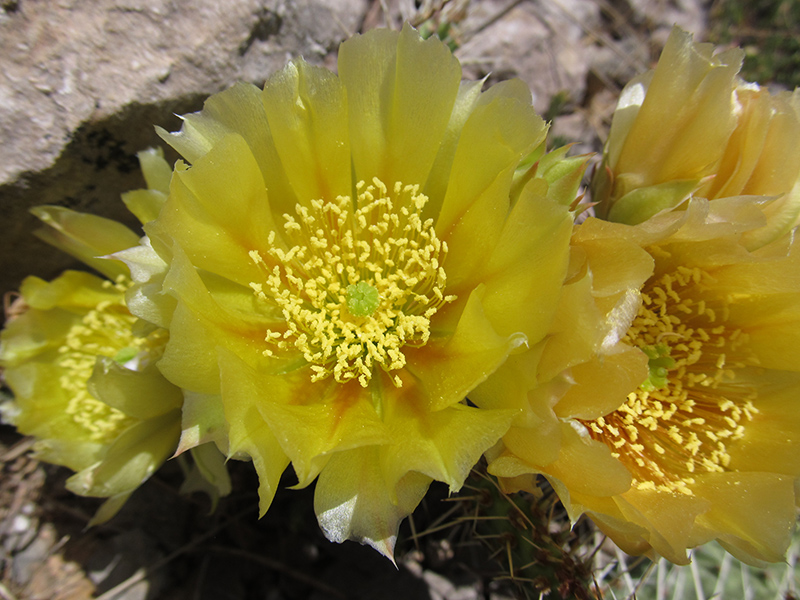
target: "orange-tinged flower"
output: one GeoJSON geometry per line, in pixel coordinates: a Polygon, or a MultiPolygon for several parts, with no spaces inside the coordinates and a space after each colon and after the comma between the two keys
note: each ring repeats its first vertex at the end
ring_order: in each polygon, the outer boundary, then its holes
{"type": "MultiPolygon", "coordinates": [[[[800,386],[800,254],[790,238],[753,252],[744,248],[743,237],[764,225],[764,215],[747,197],[713,201],[691,199],[686,211],[663,213],[635,227],[591,219],[576,227],[573,242],[573,286],[582,286],[592,299],[566,305],[593,327],[563,324],[554,348],[543,346],[538,377],[516,393],[486,385],[470,397],[480,406],[501,407],[524,401],[529,416],[526,423],[518,419],[490,456],[490,471],[502,477],[508,488],[531,487],[531,473],[543,473],[551,482],[574,519],[584,511],[628,553],[654,551],[676,563],[686,563],[686,549],[715,539],[739,558],[753,563],[782,560],[795,522],[795,482],[800,472],[800,416],[795,405],[800,386]],[[634,269],[609,268],[611,263],[639,265],[634,269]],[[586,356],[586,337],[594,340],[594,352],[586,356]],[[584,319],[598,309],[602,319],[584,319]]],[[[511,359],[504,368],[525,368],[525,354],[511,359]]]]}
{"type": "Polygon", "coordinates": [[[460,65],[439,40],[423,40],[408,26],[401,32],[376,30],[343,43],[339,54],[338,75],[295,60],[268,81],[263,90],[242,84],[209,99],[201,113],[185,116],[181,132],[163,135],[192,165],[177,164],[166,204],[157,220],[146,227],[150,245],[122,255],[143,285],[136,292],[151,303],[141,307],[170,328],[170,339],[159,367],[170,380],[188,390],[181,450],[212,438],[232,457],[251,457],[260,477],[261,512],[268,508],[282,473],[291,462],[300,487],[316,481],[316,513],[330,540],[357,539],[391,556],[398,523],[415,507],[434,478],[459,489],[473,464],[507,429],[515,410],[480,410],[465,403],[463,397],[523,345],[539,343],[550,325],[566,269],[572,220],[569,208],[584,160],[571,162],[566,174],[550,163],[541,175],[522,160],[543,144],[546,127],[531,107],[529,91],[517,80],[482,91],[480,82],[460,83],[460,65]]]}
{"type": "Polygon", "coordinates": [[[768,243],[796,225],[800,215],[800,92],[780,92],[774,95],[756,85],[744,82],[737,76],[743,55],[741,50],[735,49],[715,55],[710,44],[693,43],[691,35],[675,27],[671,34],[656,68],[630,82],[623,91],[614,116],[602,163],[593,180],[593,200],[599,202],[598,214],[610,220],[632,224],[639,223],[662,210],[674,208],[691,195],[712,199],[745,195],[770,197],[761,200],[768,220],[765,226],[748,233],[742,241],[752,249],[768,243]]]}

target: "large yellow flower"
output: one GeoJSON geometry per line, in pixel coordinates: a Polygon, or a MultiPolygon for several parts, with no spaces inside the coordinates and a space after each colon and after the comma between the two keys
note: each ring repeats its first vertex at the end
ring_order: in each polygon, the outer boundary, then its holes
{"type": "Polygon", "coordinates": [[[770,94],[768,90],[741,80],[737,76],[743,55],[741,50],[735,49],[715,55],[710,44],[693,43],[691,35],[676,28],[672,32],[655,69],[631,81],[622,92],[613,120],[602,163],[593,181],[593,200],[599,202],[598,214],[617,222],[638,223],[662,210],[674,207],[692,194],[710,199],[743,195],[770,196],[761,200],[768,219],[768,224],[750,233],[742,240],[752,249],[781,235],[797,224],[800,212],[800,91],[770,94]]]}
{"type": "MultiPolygon", "coordinates": [[[[584,511],[628,553],[654,551],[678,564],[686,562],[686,550],[715,538],[734,555],[751,562],[782,560],[795,522],[795,482],[800,473],[800,411],[796,410],[800,383],[800,253],[789,237],[752,253],[742,243],[746,233],[764,226],[765,216],[749,198],[714,200],[693,199],[685,211],[664,213],[635,227],[591,219],[576,227],[573,242],[573,279],[567,288],[584,287],[584,301],[565,304],[578,323],[563,323],[543,349],[538,376],[515,395],[490,381],[470,397],[481,406],[500,408],[524,402],[528,421],[518,420],[490,455],[490,471],[502,477],[508,488],[531,487],[531,473],[546,474],[574,519],[584,511]]],[[[505,368],[525,369],[526,356],[513,357],[505,368]]]]}
{"type": "MultiPolygon", "coordinates": [[[[391,557],[398,522],[415,507],[434,478],[458,490],[475,461],[506,431],[515,411],[478,409],[464,403],[464,396],[516,351],[541,340],[550,324],[567,265],[571,219],[567,186],[552,186],[522,159],[543,144],[546,127],[531,107],[529,91],[517,80],[482,91],[480,82],[460,83],[460,65],[439,40],[424,40],[408,26],[401,33],[378,29],[344,42],[339,52],[338,75],[297,60],[268,80],[263,91],[244,83],[208,99],[202,112],[185,116],[181,132],[163,135],[192,165],[177,164],[168,199],[158,219],[146,227],[151,245],[123,255],[143,283],[135,293],[151,302],[136,309],[169,327],[171,337],[159,367],[170,380],[193,393],[185,405],[182,448],[212,438],[232,457],[251,457],[260,477],[261,512],[267,510],[284,469],[291,463],[300,487],[316,479],[316,513],[330,540],[358,539],[391,557]]],[[[581,175],[582,160],[566,169],[581,175]]]]}
{"type": "MultiPolygon", "coordinates": [[[[139,244],[139,237],[125,226],[110,220],[58,207],[44,206],[32,210],[47,226],[36,232],[39,237],[101,271],[111,279],[102,279],[88,273],[68,271],[50,283],[33,276],[25,280],[0,338],[0,368],[15,398],[1,407],[4,419],[24,434],[34,436],[37,458],[77,471],[66,484],[76,494],[108,498],[92,522],[107,521],[148,477],[175,451],[180,433],[182,391],[167,381],[155,366],[163,351],[168,332],[138,321],[127,309],[124,295],[132,282],[125,264],[101,256],[139,244]]],[[[157,211],[165,196],[171,170],[158,152],[143,152],[139,157],[150,188],[127,193],[125,199],[133,211],[145,219],[157,211]]]]}

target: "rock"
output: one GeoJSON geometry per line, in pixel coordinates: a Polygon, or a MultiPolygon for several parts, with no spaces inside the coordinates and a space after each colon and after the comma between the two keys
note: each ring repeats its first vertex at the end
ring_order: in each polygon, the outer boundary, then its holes
{"type": "Polygon", "coordinates": [[[260,84],[290,58],[303,55],[309,62],[319,63],[358,27],[368,0],[192,0],[179,2],[175,0],[18,0],[0,4],[0,169],[0,201],[4,214],[4,231],[0,239],[0,292],[16,288],[27,273],[52,278],[71,261],[30,236],[36,222],[27,212],[31,206],[50,203],[133,222],[119,200],[119,193],[143,185],[134,153],[160,141],[154,134],[153,123],[175,130],[181,125],[172,115],[198,110],[206,97],[241,79],[260,84]]]}
{"type": "Polygon", "coordinates": [[[467,18],[460,25],[466,41],[456,53],[461,60],[466,74],[474,79],[489,75],[492,81],[518,76],[532,89],[534,106],[541,113],[547,112],[552,96],[565,91],[572,101],[581,101],[585,89],[592,41],[587,32],[599,27],[600,14],[597,3],[591,0],[562,0],[527,2],[489,0],[472,4],[467,18]]]}

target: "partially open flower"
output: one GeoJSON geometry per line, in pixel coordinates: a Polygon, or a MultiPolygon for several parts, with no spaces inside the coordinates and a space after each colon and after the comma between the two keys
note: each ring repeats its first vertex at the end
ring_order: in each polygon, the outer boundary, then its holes
{"type": "Polygon", "coordinates": [[[146,228],[153,250],[123,255],[144,285],[139,290],[171,333],[160,368],[170,380],[193,393],[184,408],[184,447],[213,438],[233,457],[251,457],[260,477],[261,512],[267,510],[284,469],[291,463],[300,486],[316,483],[316,513],[330,540],[358,539],[391,556],[398,523],[416,506],[433,478],[459,489],[473,464],[506,431],[515,411],[478,409],[464,403],[464,396],[522,346],[542,340],[553,315],[567,265],[571,199],[551,188],[546,179],[514,174],[523,158],[542,144],[547,128],[531,107],[528,89],[516,80],[482,91],[480,82],[460,83],[461,67],[440,40],[423,40],[408,26],[401,32],[377,30],[344,42],[339,53],[338,76],[299,60],[273,76],[262,90],[243,84],[209,98],[202,113],[185,116],[181,132],[163,135],[192,165],[177,164],[168,199],[158,219],[146,228]]]}
{"type": "MultiPolygon", "coordinates": [[[[168,332],[137,320],[126,307],[125,295],[131,283],[128,268],[121,262],[103,256],[138,244],[139,238],[133,231],[115,221],[54,206],[40,206],[32,211],[46,226],[36,232],[39,237],[102,272],[108,281],[84,272],[68,271],[50,283],[35,277],[26,278],[0,337],[0,368],[15,397],[1,407],[4,420],[15,425],[21,433],[34,436],[36,453],[39,459],[68,467],[77,472],[66,483],[76,494],[108,498],[92,521],[99,523],[111,518],[130,496],[175,450],[180,432],[181,390],[167,381],[154,365],[162,355],[168,332]]],[[[127,193],[127,204],[144,220],[155,215],[166,196],[170,170],[159,151],[140,152],[140,159],[149,188],[127,193]]]]}
{"type": "Polygon", "coordinates": [[[113,516],[130,494],[174,452],[180,431],[181,391],[161,376],[154,363],[161,355],[166,338],[165,330],[153,330],[147,335],[136,335],[133,330],[136,320],[125,307],[124,294],[128,286],[121,276],[117,284],[83,272],[68,271],[50,283],[31,276],[23,282],[17,302],[22,303],[21,313],[8,322],[0,337],[0,363],[5,381],[14,393],[14,400],[2,406],[4,419],[15,425],[20,432],[36,438],[35,449],[40,460],[67,466],[77,472],[66,483],[76,494],[109,498],[93,521],[101,522],[113,516]]]}
{"type": "Polygon", "coordinates": [[[754,84],[745,83],[737,76],[743,55],[741,50],[735,49],[715,55],[710,44],[693,43],[691,35],[675,27],[671,34],[656,68],[630,82],[623,91],[614,115],[602,162],[595,175],[592,186],[599,215],[610,220],[632,224],[639,223],[662,210],[675,207],[691,195],[712,199],[744,195],[767,196],[775,201],[763,204],[768,224],[747,234],[743,241],[751,250],[775,239],[798,223],[800,211],[800,93],[781,92],[774,95],[754,84]]]}
{"type": "MultiPolygon", "coordinates": [[[[539,378],[523,390],[530,415],[526,423],[518,420],[491,454],[490,471],[502,477],[509,488],[531,487],[531,473],[544,473],[551,482],[574,519],[584,511],[628,553],[654,551],[676,563],[686,563],[686,549],[715,539],[739,558],[751,562],[783,560],[795,521],[795,482],[800,473],[800,414],[796,406],[800,385],[800,255],[794,243],[775,244],[752,253],[741,244],[745,233],[764,226],[764,214],[747,199],[723,199],[713,202],[694,199],[684,211],[664,213],[635,227],[590,219],[576,228],[573,245],[577,278],[571,282],[594,290],[594,302],[569,305],[577,321],[597,307],[606,315],[605,327],[579,329],[599,342],[593,354],[582,360],[579,352],[563,352],[566,342],[573,339],[572,348],[586,348],[574,327],[570,336],[542,349],[539,378]],[[610,265],[640,264],[635,273],[610,265]],[[561,376],[550,376],[564,366],[561,376]]],[[[498,397],[499,389],[477,390],[476,403],[490,407],[513,406],[509,393],[498,397]]],[[[524,354],[508,362],[526,360],[524,354]]]]}

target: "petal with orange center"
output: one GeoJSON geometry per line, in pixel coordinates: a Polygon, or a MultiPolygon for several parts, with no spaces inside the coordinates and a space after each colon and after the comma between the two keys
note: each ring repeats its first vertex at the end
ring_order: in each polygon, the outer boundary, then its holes
{"type": "Polygon", "coordinates": [[[448,484],[452,493],[461,488],[465,479],[484,451],[490,447],[505,433],[517,411],[512,409],[500,410],[480,409],[459,404],[434,412],[429,412],[414,383],[409,381],[400,388],[385,390],[385,402],[384,420],[392,435],[392,443],[381,450],[381,462],[386,483],[392,488],[408,471],[416,471],[448,484]]]}
{"type": "Polygon", "coordinates": [[[280,323],[251,311],[247,312],[240,309],[240,303],[250,303],[250,296],[244,288],[229,290],[224,297],[225,305],[220,304],[211,294],[180,248],[176,247],[169,273],[164,283],[164,290],[171,293],[179,300],[170,324],[171,336],[159,365],[161,370],[169,380],[185,389],[208,394],[219,394],[219,376],[216,353],[216,346],[226,347],[238,355],[254,363],[263,359],[262,352],[266,348],[265,333],[270,326],[276,326],[280,323]]]}
{"type": "Polygon", "coordinates": [[[527,342],[523,335],[499,336],[486,317],[482,306],[483,286],[471,293],[453,335],[446,339],[430,340],[425,346],[405,350],[408,371],[419,380],[419,384],[429,403],[429,410],[436,411],[458,403],[464,399],[467,394],[492,373],[504,362],[511,352],[527,342]]]}
{"type": "Polygon", "coordinates": [[[298,479],[297,487],[306,487],[322,471],[332,455],[338,452],[363,446],[388,444],[391,439],[390,433],[373,408],[369,393],[356,380],[346,383],[339,383],[331,380],[311,383],[309,369],[299,369],[293,372],[279,375],[256,374],[259,389],[263,390],[261,397],[256,398],[256,405],[262,417],[269,425],[284,451],[290,458],[298,479]]]}

